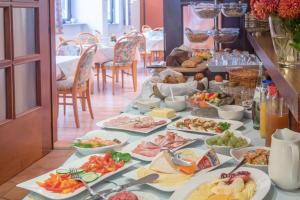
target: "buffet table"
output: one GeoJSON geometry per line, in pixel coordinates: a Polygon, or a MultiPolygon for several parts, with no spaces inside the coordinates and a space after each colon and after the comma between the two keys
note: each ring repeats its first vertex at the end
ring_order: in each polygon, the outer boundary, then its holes
{"type": "MultiPolygon", "coordinates": [[[[284,191],[273,185],[265,199],[266,200],[295,200],[299,199],[300,194],[300,190],[294,191],[292,192],[284,191]]],[[[264,141],[260,137],[259,132],[253,129],[251,120],[245,118],[244,122],[244,127],[239,131],[242,131],[244,135],[248,137],[252,140],[251,144],[257,146],[264,146],[264,141]]],[[[168,200],[172,194],[172,193],[163,192],[146,185],[131,188],[128,190],[140,190],[145,192],[154,194],[162,200],[168,200]]],[[[119,184],[123,184],[130,180],[121,175],[124,174],[132,170],[133,169],[146,164],[147,162],[142,161],[135,166],[128,169],[113,176],[108,180],[105,181],[109,181],[119,184]]],[[[126,132],[130,137],[128,143],[130,143],[145,137],[143,134],[134,133],[126,132]]],[[[104,189],[113,187],[114,185],[111,183],[104,181],[102,184],[98,184],[93,188],[97,191],[104,189]]],[[[43,200],[47,200],[45,198],[31,192],[24,200],[36,200],[38,199],[43,200]]],[[[126,113],[140,114],[139,111],[133,108],[133,105],[129,105],[122,111],[126,113]]],[[[151,91],[145,82],[141,94],[138,98],[145,96],[149,96],[151,91]]],[[[198,142],[192,144],[186,147],[191,147],[203,149],[208,149],[203,143],[198,142]]],[[[67,163],[83,157],[83,156],[75,152],[65,163],[67,163]]],[[[79,195],[75,198],[71,198],[74,200],[81,200],[88,196],[87,191],[79,195]]],[[[191,114],[192,108],[189,108],[183,112],[178,113],[181,117],[186,116],[191,114]]],[[[235,162],[234,160],[230,160],[230,161],[219,167],[220,168],[234,166],[235,162]]],[[[162,128],[163,130],[167,128],[162,128]]],[[[162,106],[164,106],[162,102],[162,106]]]]}

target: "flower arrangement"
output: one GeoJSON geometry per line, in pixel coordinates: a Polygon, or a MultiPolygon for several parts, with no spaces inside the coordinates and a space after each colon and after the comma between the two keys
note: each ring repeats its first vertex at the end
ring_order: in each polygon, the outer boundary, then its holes
{"type": "Polygon", "coordinates": [[[257,18],[260,19],[265,19],[269,17],[270,16],[277,18],[276,20],[278,20],[292,36],[293,37],[293,41],[292,46],[299,51],[300,51],[300,0],[250,0],[251,14],[257,18]]]}

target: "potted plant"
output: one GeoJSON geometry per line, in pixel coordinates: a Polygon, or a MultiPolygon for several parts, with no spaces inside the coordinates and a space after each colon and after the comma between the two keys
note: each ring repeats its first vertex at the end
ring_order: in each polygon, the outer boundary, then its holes
{"type": "Polygon", "coordinates": [[[272,40],[275,52],[278,58],[278,63],[286,67],[293,67],[300,62],[300,57],[300,0],[250,0],[251,14],[259,19],[265,19],[269,18],[269,23],[272,40]]]}

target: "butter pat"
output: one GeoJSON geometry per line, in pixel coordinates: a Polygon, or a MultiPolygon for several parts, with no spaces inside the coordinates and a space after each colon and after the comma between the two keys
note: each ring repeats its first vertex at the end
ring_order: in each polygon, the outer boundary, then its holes
{"type": "Polygon", "coordinates": [[[170,119],[176,117],[176,111],[174,109],[168,108],[156,108],[158,109],[154,109],[150,112],[149,113],[150,116],[155,117],[162,118],[166,118],[170,119]]]}

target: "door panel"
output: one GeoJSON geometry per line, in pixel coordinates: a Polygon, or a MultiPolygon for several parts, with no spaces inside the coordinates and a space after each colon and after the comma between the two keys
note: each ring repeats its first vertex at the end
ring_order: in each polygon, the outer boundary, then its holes
{"type": "MultiPolygon", "coordinates": [[[[3,8],[0,8],[0,41],[4,41],[4,21],[3,12],[3,8]]],[[[0,42],[0,60],[3,60],[4,58],[4,44],[5,44],[4,42],[0,42]]]]}
{"type": "Polygon", "coordinates": [[[4,14],[0,15],[0,38],[4,36],[4,42],[0,41],[4,44],[4,56],[0,57],[0,144],[1,148],[0,155],[0,184],[6,181],[37,160],[50,151],[52,147],[52,96],[50,55],[50,38],[49,27],[50,21],[49,16],[50,2],[55,3],[51,0],[42,0],[38,1],[30,0],[11,0],[6,2],[0,1],[0,7],[4,14]],[[1,21],[5,23],[1,29],[1,21]]]}
{"type": "Polygon", "coordinates": [[[6,92],[5,75],[5,69],[0,69],[0,103],[1,101],[0,106],[0,123],[6,119],[6,92]]]}
{"type": "Polygon", "coordinates": [[[15,101],[16,115],[18,115],[31,109],[37,106],[37,70],[36,68],[37,66],[35,62],[31,62],[33,63],[28,63],[20,65],[16,65],[14,69],[15,92],[15,101]]]}
{"type": "Polygon", "coordinates": [[[35,54],[36,52],[36,45],[36,43],[35,45],[36,38],[38,42],[38,35],[34,34],[36,33],[35,13],[35,9],[33,8],[13,8],[13,29],[14,37],[13,35],[14,49],[14,57],[17,57],[26,55],[35,54]]]}

